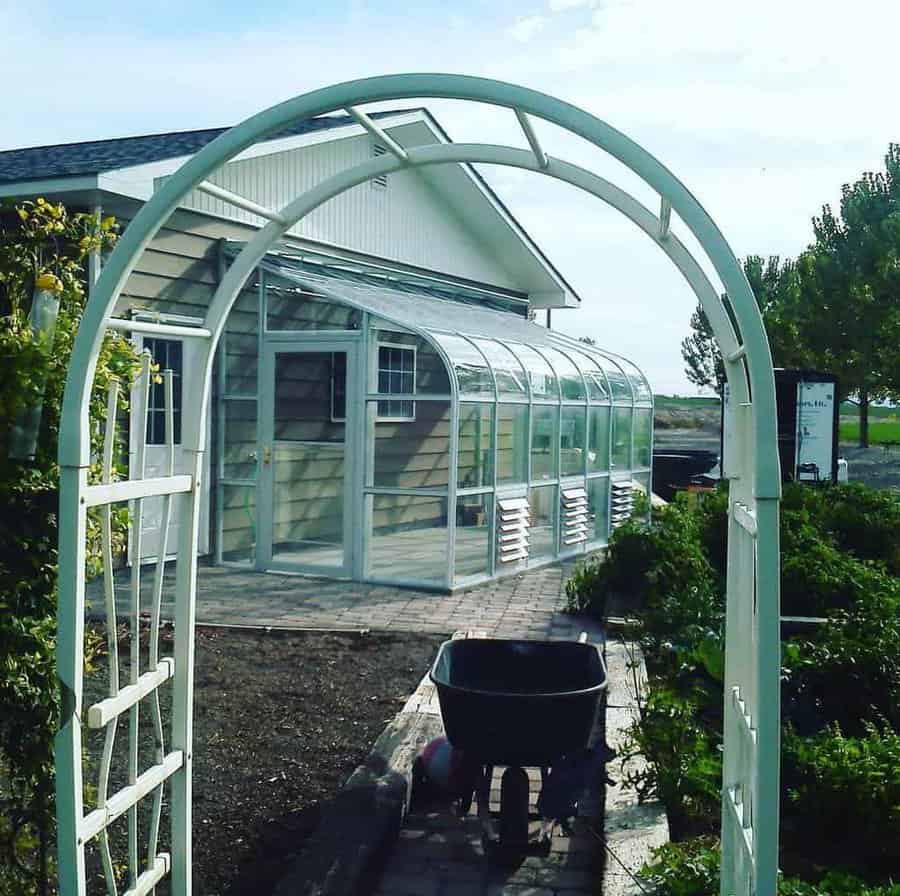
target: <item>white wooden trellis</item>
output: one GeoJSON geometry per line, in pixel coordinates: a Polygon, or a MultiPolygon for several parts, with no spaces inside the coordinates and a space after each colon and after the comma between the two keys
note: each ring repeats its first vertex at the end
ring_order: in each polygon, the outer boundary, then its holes
{"type": "MultiPolygon", "coordinates": [[[[85,894],[84,850],[87,839],[100,835],[114,817],[135,814],[139,799],[154,794],[154,813],[165,781],[171,781],[171,860],[150,850],[145,866],[137,866],[136,826],[129,824],[130,893],[147,893],[170,869],[174,896],[191,893],[191,783],[193,648],[200,479],[213,354],[234,299],[269,248],[305,215],[354,186],[405,168],[462,163],[511,166],[553,177],[594,195],[627,217],[665,252],[691,286],[708,317],[724,360],[734,410],[728,423],[741,447],[725,472],[730,481],[721,894],[776,896],[779,782],[779,629],[778,506],[780,495],[774,383],[770,352],[758,307],[740,265],[717,227],[686,187],[646,151],[594,115],[538,92],[502,82],[457,75],[391,75],[325,87],[265,110],[212,141],[174,173],[131,221],[92,291],[73,350],[60,427],[60,500],[58,673],[63,695],[63,722],[56,743],[60,891],[63,896],[85,894]],[[84,815],[81,747],[86,513],[89,506],[132,500],[138,516],[142,498],[162,496],[166,510],[175,494],[182,500],[174,599],[174,669],[165,659],[136,679],[113,695],[109,723],[128,709],[131,759],[140,701],[155,697],[161,675],[173,678],[173,711],[170,752],[158,743],[155,764],[143,772],[131,761],[128,786],[84,815]],[[113,308],[143,250],[192,189],[211,190],[207,178],[241,151],[300,120],[342,110],[349,113],[389,151],[326,179],[277,211],[235,194],[216,195],[269,221],[243,248],[220,280],[202,327],[189,328],[111,319],[113,308]],[[202,381],[185,385],[182,448],[191,460],[189,473],[142,480],[138,463],[131,480],[88,485],[87,470],[90,464],[88,406],[97,357],[107,328],[198,339],[202,381]],[[364,104],[415,98],[449,98],[490,104],[514,111],[530,149],[482,144],[439,144],[401,147],[358,107],[364,104]],[[541,144],[533,120],[552,123],[593,143],[627,166],[660,195],[658,215],[599,175],[548,154],[541,144]],[[722,294],[672,230],[673,213],[699,244],[727,294],[733,319],[723,304],[722,294]]],[[[132,581],[132,622],[136,627],[139,589],[132,581]]],[[[150,841],[158,838],[159,820],[155,814],[150,841]]]]}

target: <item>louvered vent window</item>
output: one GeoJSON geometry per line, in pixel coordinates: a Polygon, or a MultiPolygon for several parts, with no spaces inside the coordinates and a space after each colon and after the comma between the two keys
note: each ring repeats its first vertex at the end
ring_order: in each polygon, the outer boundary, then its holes
{"type": "Polygon", "coordinates": [[[582,487],[562,489],[561,494],[561,538],[564,546],[571,546],[587,541],[588,502],[586,490],[582,487]]]}
{"type": "MultiPolygon", "coordinates": [[[[372,187],[382,189],[387,187],[388,174],[383,174],[375,177],[371,180],[372,187]]],[[[386,148],[377,143],[373,145],[373,157],[379,157],[385,155],[387,151],[386,148]]]]}
{"type": "Polygon", "coordinates": [[[526,498],[498,499],[497,506],[498,544],[498,556],[500,563],[511,563],[528,559],[528,539],[530,524],[530,512],[529,503],[526,498]]]}
{"type": "Polygon", "coordinates": [[[611,528],[615,529],[626,521],[631,515],[633,510],[634,498],[631,480],[617,482],[613,482],[611,488],[611,509],[610,518],[611,528]]]}

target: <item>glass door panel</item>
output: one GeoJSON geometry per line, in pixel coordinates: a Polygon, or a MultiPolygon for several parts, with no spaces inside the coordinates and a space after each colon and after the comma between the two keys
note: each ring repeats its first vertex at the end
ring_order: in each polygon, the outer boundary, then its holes
{"type": "Polygon", "coordinates": [[[261,531],[260,564],[266,567],[349,575],[348,503],[350,466],[347,452],[348,404],[346,400],[347,373],[351,368],[352,347],[303,350],[273,345],[266,352],[264,405],[265,423],[263,430],[263,505],[260,516],[268,523],[261,531]]]}

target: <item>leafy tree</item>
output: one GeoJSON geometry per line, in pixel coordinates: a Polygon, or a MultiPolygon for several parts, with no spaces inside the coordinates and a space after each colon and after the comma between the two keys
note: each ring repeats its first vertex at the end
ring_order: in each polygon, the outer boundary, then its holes
{"type": "MultiPolygon", "coordinates": [[[[49,846],[53,819],[53,740],[59,717],[55,658],[58,474],[56,451],[63,387],[74,338],[85,303],[85,262],[90,253],[109,247],[116,239],[116,221],[85,214],[71,214],[61,205],[42,199],[0,209],[0,500],[4,511],[0,520],[0,893],[47,892],[49,846]],[[41,333],[34,329],[28,317],[36,300],[58,307],[55,330],[41,333]],[[26,458],[13,449],[23,418],[40,424],[26,458]]],[[[135,356],[129,341],[113,333],[105,340],[99,361],[90,412],[93,455],[99,456],[102,423],[106,417],[105,394],[111,377],[119,377],[126,395],[135,367],[135,356]]],[[[89,515],[88,571],[99,567],[98,520],[89,515]]],[[[120,544],[124,541],[126,515],[121,511],[114,515],[114,530],[120,544]]]]}
{"type": "Polygon", "coordinates": [[[711,387],[721,396],[725,381],[724,363],[707,316],[699,302],[690,319],[692,334],[682,341],[681,352],[686,365],[685,372],[688,380],[701,388],[711,387]]]}
{"type": "Polygon", "coordinates": [[[866,172],[860,180],[843,186],[839,215],[827,204],[813,223],[816,241],[800,258],[802,300],[799,311],[804,340],[818,367],[836,373],[842,394],[857,396],[860,410],[860,444],[868,446],[868,411],[871,400],[900,399],[900,208],[900,144],[891,144],[885,159],[884,172],[866,172]]]}
{"type": "MultiPolygon", "coordinates": [[[[798,306],[801,300],[800,283],[796,264],[788,259],[782,261],[778,256],[771,256],[767,259],[752,254],[743,261],[743,269],[752,289],[766,326],[775,366],[807,366],[810,356],[802,341],[798,320],[798,306]]],[[[682,341],[682,356],[686,364],[686,375],[690,381],[702,388],[709,387],[721,394],[725,379],[724,364],[706,314],[698,303],[690,321],[692,333],[682,341]]],[[[726,310],[731,314],[726,296],[725,301],[726,310]]]]}

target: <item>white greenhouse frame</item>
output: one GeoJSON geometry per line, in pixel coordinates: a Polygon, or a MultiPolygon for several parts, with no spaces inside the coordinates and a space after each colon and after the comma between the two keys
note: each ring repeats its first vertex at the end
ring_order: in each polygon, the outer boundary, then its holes
{"type": "MultiPolygon", "coordinates": [[[[636,224],[666,253],[691,286],[709,319],[724,360],[732,400],[727,424],[737,448],[723,473],[730,481],[727,595],[721,894],[776,895],[779,792],[779,476],[774,379],[768,342],[755,299],[738,262],[718,228],[685,186],[645,150],[598,118],[560,100],[520,86],[462,75],[400,74],[348,82],[313,91],[259,113],[210,142],[164,183],[130,223],[92,290],[75,343],[67,379],[60,432],[59,598],[57,664],[63,699],[62,724],[56,740],[59,883],[62,896],[85,895],[85,843],[95,835],[104,846],[106,826],[127,812],[129,819],[129,895],[149,893],[170,872],[174,896],[191,893],[193,653],[201,477],[214,354],[235,297],[272,245],[306,214],[354,186],[405,168],[461,163],[510,166],[547,175],[595,195],[636,224]],[[222,198],[269,220],[227,268],[199,328],[110,319],[114,306],[143,250],[193,189],[227,193],[205,180],[242,150],[298,121],[341,110],[349,111],[388,151],[325,180],[279,210],[269,210],[231,193],[222,198]],[[140,676],[134,666],[130,687],[110,686],[110,697],[83,714],[83,657],[87,508],[132,500],[137,521],[143,497],[182,495],[175,587],[174,654],[140,676]],[[138,463],[127,481],[109,482],[107,462],[101,484],[87,483],[91,461],[88,408],[99,351],[108,328],[196,339],[203,359],[201,382],[185,387],[182,446],[192,461],[189,473],[142,480],[138,463]],[[413,98],[458,99],[514,110],[531,150],[494,145],[449,143],[402,148],[357,106],[413,98]],[[126,710],[130,717],[128,785],[85,815],[83,799],[82,720],[107,729],[108,738],[126,710]],[[642,178],[661,198],[658,216],[608,180],[544,152],[531,119],[552,123],[598,146],[642,178]],[[142,772],[135,761],[138,706],[145,697],[155,701],[159,685],[173,677],[173,716],[170,751],[157,747],[156,764],[142,772]],[[673,210],[701,247],[723,285],[729,305],[669,226],[673,210]],[[135,817],[138,801],[152,793],[155,801],[148,860],[139,862],[135,817]],[[160,797],[163,783],[170,781],[171,853],[156,854],[160,797]]],[[[139,580],[132,587],[132,614],[138,611],[139,580]]],[[[159,600],[154,600],[153,631],[158,624],[159,600]]],[[[159,563],[154,596],[162,577],[159,563]]]]}

